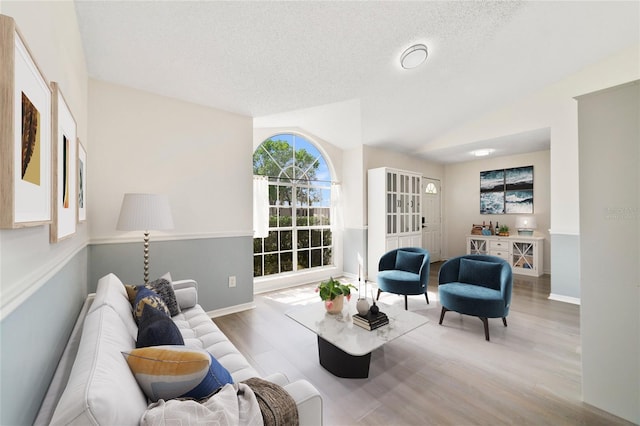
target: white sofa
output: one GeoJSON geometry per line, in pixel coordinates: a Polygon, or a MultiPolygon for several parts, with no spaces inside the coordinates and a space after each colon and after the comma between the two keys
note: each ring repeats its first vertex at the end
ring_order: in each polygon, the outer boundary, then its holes
{"type": "MultiPolygon", "coordinates": [[[[136,347],[137,327],[125,288],[120,280],[112,273],[99,280],[96,293],[88,297],[41,408],[35,424],[104,425],[137,425],[148,406],[148,400],[133,376],[122,353],[136,347]]],[[[230,372],[235,382],[260,376],[197,303],[197,283],[191,280],[172,282],[181,312],[172,318],[182,334],[186,346],[206,349],[230,372]]],[[[318,391],[308,381],[300,380],[290,383],[283,374],[276,374],[263,378],[283,387],[296,403],[301,425],[322,425],[322,400],[318,391]]]]}

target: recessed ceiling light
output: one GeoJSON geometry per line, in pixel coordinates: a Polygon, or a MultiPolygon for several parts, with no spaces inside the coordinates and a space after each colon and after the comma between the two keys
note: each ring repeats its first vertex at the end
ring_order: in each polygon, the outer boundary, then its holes
{"type": "Polygon", "coordinates": [[[496,150],[492,149],[481,149],[473,151],[472,150],[471,154],[477,157],[487,156],[494,152],[496,150]]]}
{"type": "Polygon", "coordinates": [[[416,67],[423,63],[427,59],[428,53],[427,46],[423,44],[417,44],[412,46],[405,50],[401,56],[400,62],[402,67],[406,69],[411,69],[416,67]]]}

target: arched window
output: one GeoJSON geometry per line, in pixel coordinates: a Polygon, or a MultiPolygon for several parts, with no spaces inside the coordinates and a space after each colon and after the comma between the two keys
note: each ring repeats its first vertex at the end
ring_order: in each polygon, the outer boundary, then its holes
{"type": "Polygon", "coordinates": [[[253,155],[253,175],[267,176],[269,187],[269,223],[268,236],[264,238],[254,238],[254,277],[293,272],[314,268],[333,265],[331,222],[331,173],[326,160],[312,142],[297,134],[278,134],[262,142],[253,155]]]}
{"type": "Polygon", "coordinates": [[[437,188],[435,184],[431,182],[430,182],[426,185],[425,189],[425,193],[430,194],[437,194],[438,192],[437,188]]]}

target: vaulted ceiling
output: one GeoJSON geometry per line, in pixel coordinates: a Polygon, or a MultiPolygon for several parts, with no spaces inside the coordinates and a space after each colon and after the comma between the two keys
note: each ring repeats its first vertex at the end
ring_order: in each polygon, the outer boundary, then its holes
{"type": "MultiPolygon", "coordinates": [[[[361,143],[418,154],[435,138],[488,111],[492,111],[532,93],[618,51],[640,43],[640,2],[564,2],[356,1],[266,1],[244,2],[200,1],[75,1],[90,77],[254,117],[256,126],[266,127],[288,125],[313,128],[314,133],[338,147],[349,148],[361,143]],[[413,43],[425,43],[429,49],[428,61],[416,69],[404,70],[399,65],[400,54],[413,43]]],[[[494,140],[514,153],[548,148],[549,134],[544,129],[494,140]]],[[[459,161],[459,148],[450,148],[426,157],[438,161],[459,161]]]]}

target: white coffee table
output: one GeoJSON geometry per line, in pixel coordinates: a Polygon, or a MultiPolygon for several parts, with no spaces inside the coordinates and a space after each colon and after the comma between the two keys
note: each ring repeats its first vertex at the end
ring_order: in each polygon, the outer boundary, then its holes
{"type": "Polygon", "coordinates": [[[326,313],[324,305],[321,301],[287,311],[286,315],[310,330],[317,334],[320,364],[334,375],[345,378],[368,378],[370,360],[372,351],[397,338],[427,323],[427,318],[395,306],[386,305],[378,303],[379,309],[389,317],[390,323],[372,331],[366,330],[352,323],[352,315],[356,313],[354,297],[350,303],[346,303],[342,313],[334,315],[326,313]]]}

